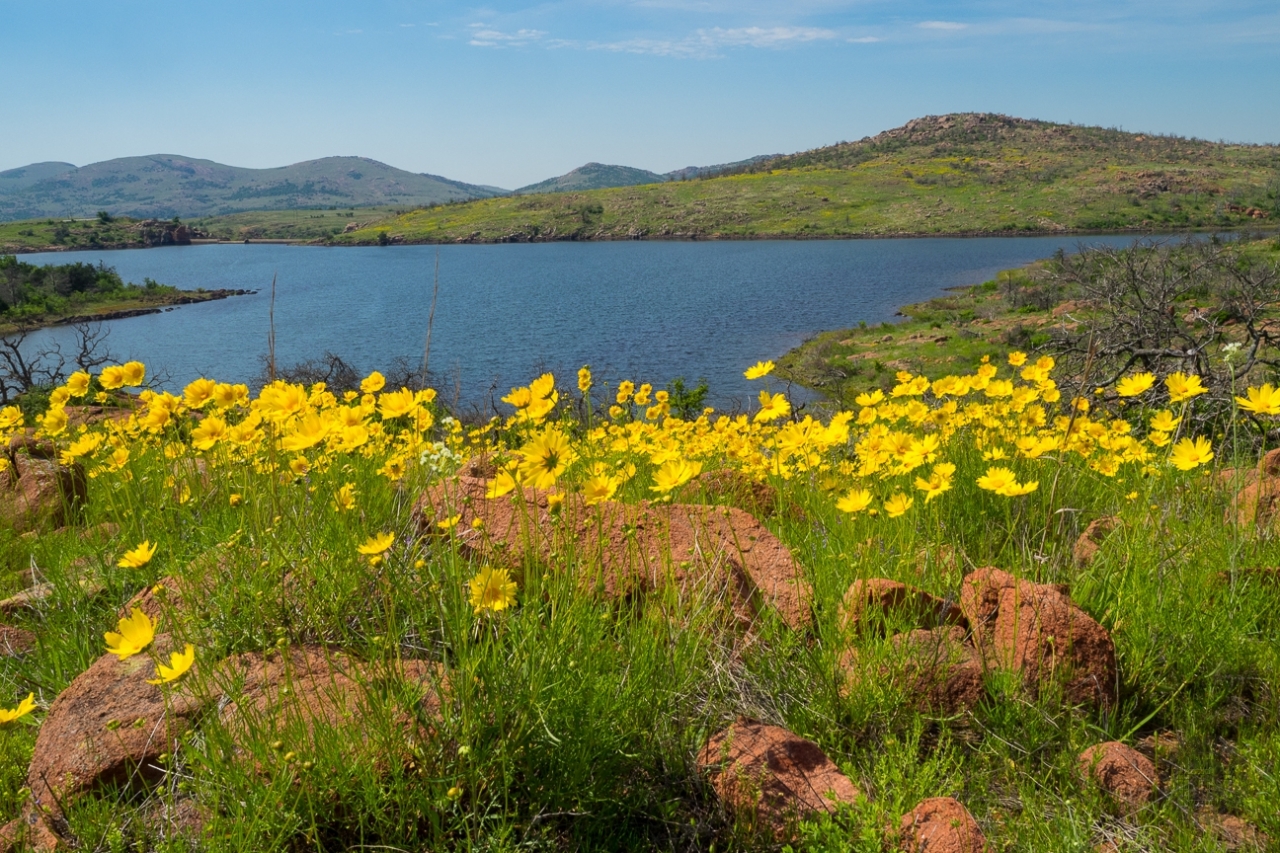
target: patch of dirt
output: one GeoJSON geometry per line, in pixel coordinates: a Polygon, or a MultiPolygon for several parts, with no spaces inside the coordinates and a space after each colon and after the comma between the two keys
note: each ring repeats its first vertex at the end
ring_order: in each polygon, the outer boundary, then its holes
{"type": "Polygon", "coordinates": [[[229,658],[218,665],[216,680],[225,686],[227,700],[219,714],[220,722],[239,746],[288,734],[294,749],[311,749],[316,726],[350,730],[349,747],[360,752],[376,734],[370,717],[380,706],[377,700],[394,681],[419,687],[418,707],[395,708],[389,721],[397,734],[396,754],[390,750],[391,744],[381,740],[372,751],[380,762],[405,760],[416,741],[435,736],[432,729],[419,724],[421,720],[438,720],[442,703],[438,692],[443,682],[439,665],[423,661],[407,661],[384,665],[360,661],[341,652],[317,646],[301,646],[265,653],[247,653],[229,658]]]}
{"type": "Polygon", "coordinates": [[[1206,833],[1214,835],[1226,850],[1232,853],[1239,851],[1261,851],[1270,849],[1271,839],[1251,823],[1237,816],[1206,810],[1202,810],[1196,813],[1196,818],[1206,833]]]}
{"type": "Polygon", "coordinates": [[[0,658],[19,657],[28,653],[35,648],[37,640],[36,635],[22,628],[0,624],[0,658]]]}

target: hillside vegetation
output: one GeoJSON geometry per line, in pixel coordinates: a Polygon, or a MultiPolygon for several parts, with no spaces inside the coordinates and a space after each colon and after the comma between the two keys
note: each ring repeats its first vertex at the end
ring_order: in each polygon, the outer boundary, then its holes
{"type": "Polygon", "coordinates": [[[432,175],[407,172],[364,157],[329,157],[276,168],[252,169],[224,165],[211,161],[168,154],[114,159],[77,168],[66,164],[41,164],[0,172],[0,221],[50,217],[69,218],[92,216],[98,211],[140,218],[198,217],[253,210],[389,205],[411,206],[487,197],[504,192],[495,188],[472,185],[432,175]]]}
{"type": "Polygon", "coordinates": [[[586,192],[496,198],[417,211],[333,238],[335,243],[374,243],[382,232],[407,242],[571,240],[577,239],[826,237],[950,234],[998,234],[1084,230],[1207,228],[1274,222],[1280,217],[1280,147],[1224,144],[982,114],[963,114],[926,118],[864,140],[763,160],[723,176],[586,192]]]}
{"type": "Polygon", "coordinates": [[[898,372],[907,371],[936,379],[983,358],[1001,359],[1014,350],[1027,349],[1054,355],[1068,370],[1067,388],[1089,396],[1095,386],[1110,386],[1123,372],[1139,369],[1165,373],[1181,369],[1205,377],[1220,401],[1229,401],[1233,389],[1250,376],[1258,381],[1274,381],[1280,373],[1275,347],[1280,343],[1280,239],[1243,237],[1235,243],[1141,244],[1125,249],[1089,249],[1073,254],[1062,253],[1024,268],[1004,271],[986,283],[955,289],[943,296],[901,308],[902,321],[821,332],[779,360],[780,374],[848,406],[869,387],[893,388],[898,372]]]}

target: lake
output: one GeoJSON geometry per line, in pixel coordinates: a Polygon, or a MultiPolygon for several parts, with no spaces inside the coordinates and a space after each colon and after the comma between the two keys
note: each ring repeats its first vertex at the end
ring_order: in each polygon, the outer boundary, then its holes
{"type": "MultiPolygon", "coordinates": [[[[1085,244],[1119,246],[1132,244],[1131,236],[935,238],[821,241],[627,242],[338,248],[229,244],[119,251],[56,253],[22,256],[29,263],[101,262],[116,268],[126,281],[141,282],[145,276],[184,289],[255,289],[259,293],[110,322],[109,348],[116,360],[140,359],[175,389],[200,376],[252,384],[264,371],[272,277],[277,279],[275,313],[277,363],[284,366],[333,351],[362,372],[386,368],[396,357],[422,359],[438,255],[439,287],[431,338],[430,367],[444,398],[469,406],[486,404],[549,369],[569,388],[580,365],[591,364],[598,383],[628,378],[661,386],[676,376],[708,379],[711,403],[721,408],[742,404],[759,388],[741,375],[755,361],[776,358],[819,331],[892,320],[898,307],[937,296],[947,287],[980,283],[1000,271],[1085,244]]],[[[72,338],[69,329],[50,329],[31,336],[34,345],[72,338]]]]}

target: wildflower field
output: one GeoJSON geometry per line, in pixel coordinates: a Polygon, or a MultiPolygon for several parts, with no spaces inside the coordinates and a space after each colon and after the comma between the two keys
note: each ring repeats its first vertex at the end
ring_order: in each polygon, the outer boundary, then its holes
{"type": "Polygon", "coordinates": [[[566,382],[546,374],[504,397],[506,417],[467,425],[448,414],[431,391],[388,387],[377,372],[349,391],[272,382],[260,390],[201,379],[175,394],[148,388],[145,366],[135,362],[71,375],[39,413],[0,409],[0,599],[0,849],[175,850],[1213,850],[1266,849],[1280,841],[1280,559],[1273,523],[1280,462],[1258,464],[1280,397],[1270,383],[1242,387],[1227,420],[1197,419],[1205,388],[1197,374],[1129,372],[1090,399],[1063,395],[1052,358],[1016,353],[937,380],[902,372],[891,390],[867,390],[846,410],[796,413],[764,362],[746,370],[761,390],[749,412],[676,414],[669,392],[629,382],[597,387],[588,368],[566,382]]]}

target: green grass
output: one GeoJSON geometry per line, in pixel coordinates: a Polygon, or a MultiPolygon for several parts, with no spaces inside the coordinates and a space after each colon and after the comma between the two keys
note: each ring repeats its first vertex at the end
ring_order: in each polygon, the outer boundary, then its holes
{"type": "Polygon", "coordinates": [[[1280,147],[1223,144],[987,116],[968,127],[965,116],[951,116],[864,140],[762,161],[737,174],[690,181],[570,193],[498,198],[419,210],[333,239],[336,244],[373,243],[382,232],[413,242],[658,238],[788,238],[1224,228],[1280,219],[1280,147]]]}
{"type": "Polygon", "coordinates": [[[284,239],[305,241],[326,239],[340,234],[349,223],[366,223],[383,220],[405,212],[404,206],[382,206],[333,209],[314,209],[255,211],[197,218],[190,220],[189,224],[207,234],[210,238],[237,241],[248,239],[284,239]]]}
{"type": "Polygon", "coordinates": [[[109,223],[96,219],[72,220],[50,218],[0,222],[0,254],[36,251],[54,251],[74,249],[97,249],[133,247],[142,245],[133,227],[138,220],[116,216],[109,223]]]}
{"type": "MultiPolygon", "coordinates": [[[[315,736],[265,720],[231,731],[209,713],[175,751],[162,784],[103,791],[69,806],[69,827],[85,846],[110,850],[777,850],[720,809],[694,761],[703,741],[739,713],[751,714],[815,740],[869,796],[867,802],[804,827],[799,849],[881,851],[882,828],[927,796],[956,796],[973,812],[997,850],[1086,851],[1115,836],[1124,850],[1217,851],[1225,848],[1196,822],[1199,810],[1231,811],[1280,839],[1280,582],[1251,569],[1280,565],[1280,539],[1222,523],[1231,495],[1205,471],[1146,476],[1136,467],[1110,479],[1068,459],[1035,463],[1042,487],[1016,503],[971,486],[988,463],[966,432],[943,451],[958,466],[956,490],[900,519],[838,513],[819,473],[775,481],[782,509],[767,525],[795,554],[814,592],[814,627],[799,633],[766,615],[748,645],[736,641],[717,601],[661,594],[619,605],[583,593],[576,575],[593,569],[587,556],[572,551],[521,565],[518,608],[477,617],[467,601],[466,582],[477,569],[446,536],[415,537],[409,510],[422,489],[453,471],[415,463],[400,484],[376,473],[381,459],[343,454],[297,478],[261,470],[271,459],[216,465],[208,481],[177,475],[163,445],[134,442],[126,478],[101,471],[92,479],[85,523],[116,522],[121,531],[105,548],[68,529],[26,539],[0,530],[0,594],[21,588],[20,572],[33,565],[58,591],[47,607],[11,618],[41,638],[32,656],[0,659],[0,706],[33,692],[46,704],[103,652],[102,636],[131,595],[167,576],[202,594],[165,626],[199,648],[192,689],[214,689],[213,663],[230,654],[320,644],[380,665],[411,657],[438,661],[448,673],[448,698],[435,736],[410,746],[392,720],[392,709],[410,697],[382,688],[360,728],[318,726],[315,736]],[[837,660],[853,644],[871,674],[895,661],[887,639],[847,637],[840,628],[840,598],[855,578],[889,577],[953,597],[965,571],[993,564],[1038,581],[1069,584],[1074,600],[1113,633],[1122,681],[1119,704],[1111,710],[1068,707],[1051,689],[1034,699],[993,673],[987,699],[970,713],[947,717],[919,713],[889,679],[869,679],[853,692],[842,691],[837,660]],[[1093,743],[1170,731],[1183,741],[1155,804],[1127,818],[1075,772],[1076,754],[1093,743]],[[1124,521],[1089,567],[1073,565],[1071,546],[1089,519],[1115,513],[1124,521]],[[206,810],[207,829],[189,841],[156,814],[185,800],[206,810]],[[381,529],[397,533],[397,543],[381,568],[358,558],[354,546],[381,529]],[[120,569],[118,555],[144,538],[158,544],[157,556],[142,569],[120,569]],[[355,483],[359,509],[341,514],[330,508],[338,487],[355,483]],[[104,587],[91,596],[77,580],[82,558],[104,587]],[[192,498],[174,500],[184,481],[192,498]]],[[[0,821],[17,815],[39,714],[0,733],[0,821]]],[[[623,487],[618,498],[631,503],[652,496],[645,474],[623,487]]]]}

